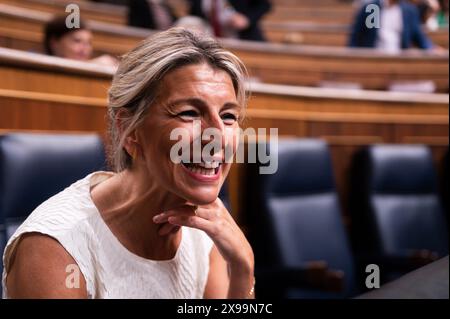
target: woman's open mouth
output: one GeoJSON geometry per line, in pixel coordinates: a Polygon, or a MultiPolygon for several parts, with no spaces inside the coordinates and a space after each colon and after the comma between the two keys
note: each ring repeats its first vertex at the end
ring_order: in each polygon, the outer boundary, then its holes
{"type": "Polygon", "coordinates": [[[207,163],[203,162],[199,163],[192,163],[182,162],[182,166],[185,168],[189,175],[198,180],[203,181],[210,181],[218,179],[220,174],[221,163],[217,162],[213,162],[207,163]]]}

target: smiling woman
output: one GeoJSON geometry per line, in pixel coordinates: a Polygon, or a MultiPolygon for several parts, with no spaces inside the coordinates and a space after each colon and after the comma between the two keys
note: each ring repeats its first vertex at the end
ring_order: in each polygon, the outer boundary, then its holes
{"type": "Polygon", "coordinates": [[[48,200],[34,211],[9,240],[4,256],[5,268],[3,276],[4,296],[11,298],[35,297],[54,298],[252,298],[254,289],[254,260],[251,245],[217,196],[230,168],[230,163],[225,161],[225,148],[234,146],[239,133],[239,124],[246,102],[246,94],[243,81],[245,74],[243,65],[235,56],[221,48],[214,40],[197,36],[183,29],[172,29],[148,39],[124,57],[114,78],[109,94],[109,112],[112,147],[110,153],[116,172],[94,172],[48,200]],[[171,149],[177,141],[170,138],[173,131],[182,129],[188,137],[185,147],[191,150],[192,158],[176,162],[170,157],[171,149]],[[199,145],[201,150],[210,141],[201,138],[202,132],[212,128],[218,133],[222,148],[217,148],[205,158],[195,161],[195,145],[199,145]],[[81,276],[73,276],[74,269],[79,269],[81,276]],[[200,127],[200,131],[193,129],[196,122],[200,127]],[[75,284],[72,278],[80,278],[75,284]]]}

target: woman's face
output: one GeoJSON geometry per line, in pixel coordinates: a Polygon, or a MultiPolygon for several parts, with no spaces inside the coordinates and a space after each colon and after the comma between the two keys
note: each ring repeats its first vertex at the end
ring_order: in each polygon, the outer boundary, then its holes
{"type": "Polygon", "coordinates": [[[159,88],[160,94],[155,102],[150,108],[143,124],[137,132],[137,139],[141,149],[144,166],[149,178],[156,182],[159,186],[193,204],[202,205],[213,202],[217,197],[220,189],[229,171],[231,163],[224,163],[226,154],[234,154],[237,148],[239,133],[239,118],[243,107],[238,104],[235,92],[231,78],[225,71],[213,68],[206,64],[197,64],[182,67],[175,70],[166,75],[161,82],[159,88]],[[174,129],[184,132],[189,150],[189,158],[191,163],[175,163],[171,157],[171,148],[181,140],[180,136],[171,141],[170,136],[174,129]],[[202,135],[207,128],[213,129],[221,146],[214,148],[209,159],[201,158],[201,163],[192,163],[196,146],[201,151],[211,142],[212,138],[202,140],[202,135]],[[225,152],[226,147],[232,151],[225,152]]]}
{"type": "Polygon", "coordinates": [[[85,61],[90,59],[93,51],[92,44],[92,35],[91,31],[87,30],[77,30],[66,34],[59,39],[54,39],[50,42],[55,56],[71,59],[85,61]]]}

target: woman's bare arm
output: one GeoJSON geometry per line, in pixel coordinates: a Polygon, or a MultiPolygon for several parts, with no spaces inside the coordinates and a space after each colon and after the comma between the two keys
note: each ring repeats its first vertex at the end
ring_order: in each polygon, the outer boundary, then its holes
{"type": "Polygon", "coordinates": [[[15,252],[11,257],[6,284],[9,298],[87,298],[86,282],[75,261],[59,242],[53,238],[39,233],[30,233],[22,236],[19,240],[15,252]]]}
{"type": "Polygon", "coordinates": [[[226,261],[223,259],[215,245],[214,245],[210,253],[210,266],[208,278],[204,293],[204,298],[209,299],[223,299],[227,298],[229,285],[229,281],[227,265],[226,261]]]}

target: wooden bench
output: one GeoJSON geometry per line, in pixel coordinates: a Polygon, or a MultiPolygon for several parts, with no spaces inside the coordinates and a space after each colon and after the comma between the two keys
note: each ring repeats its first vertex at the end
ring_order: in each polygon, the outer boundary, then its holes
{"type": "Polygon", "coordinates": [[[94,20],[122,25],[126,25],[128,11],[127,7],[102,3],[96,3],[88,1],[58,0],[0,0],[0,3],[11,4],[18,7],[59,15],[68,15],[65,11],[68,4],[76,4],[79,6],[82,19],[94,20]]]}
{"type": "MultiPolygon", "coordinates": [[[[15,40],[15,42],[22,43],[20,49],[28,43],[30,45],[29,49],[33,49],[38,51],[42,51],[42,47],[44,27],[47,22],[51,20],[54,14],[27,9],[0,3],[0,39],[3,38],[4,45],[10,41],[13,45],[15,40]]],[[[97,53],[106,53],[114,55],[120,55],[130,50],[141,41],[153,33],[153,32],[144,29],[122,26],[114,24],[88,20],[87,23],[90,29],[92,29],[94,34],[93,45],[97,53]]],[[[11,48],[16,48],[18,47],[7,46],[11,48]]]]}
{"type": "Polygon", "coordinates": [[[60,94],[69,96],[92,97],[96,97],[106,99],[111,80],[114,73],[114,69],[109,67],[101,66],[89,63],[75,61],[39,54],[31,53],[15,50],[0,48],[0,88],[18,90],[60,94]]]}
{"type": "Polygon", "coordinates": [[[281,21],[291,21],[312,22],[326,25],[329,24],[349,24],[353,21],[355,13],[354,14],[355,9],[351,6],[346,5],[346,6],[335,7],[313,6],[306,7],[278,6],[273,6],[272,11],[265,15],[263,19],[266,21],[280,22],[281,21]]]}
{"type": "MultiPolygon", "coordinates": [[[[398,55],[378,53],[373,50],[329,47],[305,46],[269,43],[258,43],[227,39],[222,39],[223,45],[235,53],[244,61],[252,76],[262,82],[308,86],[319,86],[326,82],[348,83],[358,85],[365,89],[384,90],[394,81],[432,81],[438,92],[448,92],[448,53],[438,54],[413,50],[404,52],[398,55]]],[[[0,38],[0,42],[14,44],[15,37],[26,36],[22,41],[40,43],[42,36],[42,26],[50,17],[28,10],[0,4],[0,38]],[[6,40],[1,34],[8,33],[4,30],[10,30],[6,40]],[[20,33],[16,30],[27,30],[20,33]]],[[[153,32],[135,28],[123,27],[97,22],[91,22],[91,26],[94,32],[94,47],[100,52],[107,52],[117,55],[129,50],[153,32]]]]}
{"type": "MultiPolygon", "coordinates": [[[[301,4],[311,6],[311,5],[322,6],[346,5],[348,5],[353,4],[352,0],[302,0],[301,4]]],[[[273,5],[282,6],[295,6],[299,5],[300,1],[296,0],[271,0],[271,1],[273,5]]]]}
{"type": "MultiPolygon", "coordinates": [[[[434,94],[415,94],[338,90],[261,84],[253,82],[250,86],[252,92],[244,127],[277,128],[281,136],[314,137],[322,138],[330,142],[338,187],[344,206],[347,192],[346,175],[352,154],[361,146],[376,143],[423,143],[431,146],[436,159],[440,159],[448,146],[448,95],[434,94]]],[[[0,104],[2,108],[2,116],[0,120],[0,129],[24,129],[94,131],[104,134],[106,130],[106,94],[113,71],[95,65],[5,49],[0,49],[0,78],[8,80],[0,82],[0,104]]],[[[230,176],[231,195],[234,208],[238,213],[240,166],[236,164],[230,176]]]]}
{"type": "MultiPolygon", "coordinates": [[[[348,39],[348,32],[349,26],[344,24],[329,24],[313,23],[293,21],[271,21],[268,19],[262,23],[265,34],[270,42],[291,43],[313,45],[338,46],[345,46],[348,39]]],[[[81,1],[77,1],[85,19],[103,22],[107,22],[121,25],[125,25],[126,20],[127,8],[118,5],[100,4],[81,1]],[[109,15],[104,15],[106,11],[109,15]]],[[[54,14],[66,14],[64,10],[66,5],[74,1],[64,0],[0,0],[0,3],[9,4],[19,7],[54,14]]],[[[448,30],[441,30],[436,32],[430,32],[429,35],[435,43],[445,48],[448,48],[448,30]]],[[[181,16],[187,13],[186,4],[181,1],[175,1],[175,8],[181,16]]],[[[297,3],[294,8],[299,8],[304,12],[309,12],[312,10],[310,6],[302,3],[297,3]]],[[[348,7],[348,4],[339,4],[327,8],[331,11],[334,8],[341,11],[343,7],[348,7]]],[[[22,32],[25,30],[14,30],[13,33],[22,32]]],[[[284,9],[288,9],[292,6],[283,6],[284,9]]],[[[324,8],[323,4],[320,8],[324,8]]]]}
{"type": "Polygon", "coordinates": [[[346,83],[358,85],[365,89],[384,90],[388,88],[391,83],[398,81],[432,81],[435,85],[438,92],[448,92],[448,53],[440,55],[420,51],[410,50],[397,55],[383,53],[368,49],[358,49],[331,47],[301,46],[293,45],[256,43],[228,40],[223,44],[236,54],[244,61],[252,76],[263,82],[307,86],[319,86],[326,82],[346,83]]]}
{"type": "MultiPolygon", "coordinates": [[[[286,22],[280,22],[264,21],[262,25],[265,35],[270,42],[327,46],[338,46],[342,47],[347,46],[351,29],[350,25],[342,24],[336,24],[324,25],[316,23],[286,22]]],[[[448,28],[426,33],[435,44],[445,48],[449,47],[448,39],[449,35],[448,28]]]]}
{"type": "MultiPolygon", "coordinates": [[[[78,5],[83,18],[123,25],[127,23],[128,8],[124,6],[99,3],[94,3],[87,1],[59,0],[0,0],[0,3],[11,4],[23,8],[61,15],[65,13],[65,9],[68,4],[74,3],[78,5]]],[[[282,5],[274,4],[270,13],[266,15],[265,19],[272,21],[304,21],[328,23],[333,21],[338,22],[345,22],[352,18],[354,9],[351,4],[343,4],[323,5],[296,3],[298,4],[282,5]]],[[[179,15],[184,15],[188,13],[188,6],[187,1],[176,0],[171,2],[175,12],[179,15]]]]}
{"type": "MultiPolygon", "coordinates": [[[[252,93],[251,102],[256,104],[261,108],[272,110],[320,111],[352,113],[407,114],[448,114],[448,94],[419,94],[367,91],[327,89],[273,85],[258,83],[250,83],[252,93]]],[[[0,77],[4,79],[0,83],[0,88],[15,90],[61,94],[75,96],[105,98],[114,72],[113,68],[38,54],[8,49],[0,48],[0,77]]]]}

